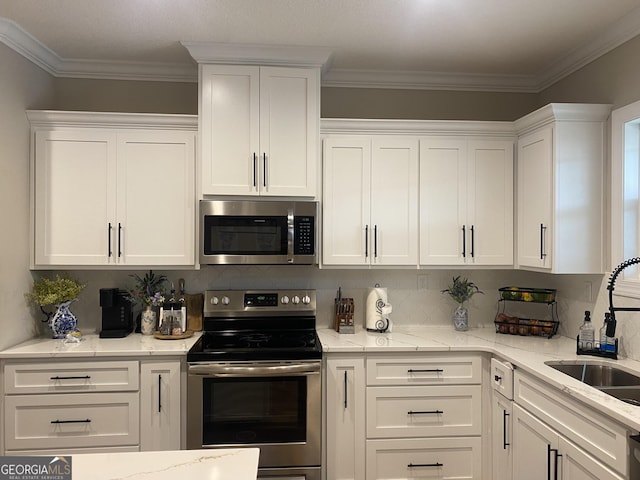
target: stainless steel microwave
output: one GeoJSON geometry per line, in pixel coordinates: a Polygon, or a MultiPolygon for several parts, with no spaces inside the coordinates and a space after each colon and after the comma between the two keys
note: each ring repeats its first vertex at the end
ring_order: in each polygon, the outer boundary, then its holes
{"type": "Polygon", "coordinates": [[[289,264],[311,265],[316,263],[317,201],[300,201],[200,200],[200,263],[204,265],[224,264],[229,265],[266,265],[289,264]]]}

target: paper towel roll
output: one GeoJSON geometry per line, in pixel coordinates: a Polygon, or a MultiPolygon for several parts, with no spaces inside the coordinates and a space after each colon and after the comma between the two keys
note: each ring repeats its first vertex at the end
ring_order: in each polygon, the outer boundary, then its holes
{"type": "Polygon", "coordinates": [[[367,330],[381,332],[391,332],[391,325],[389,315],[392,311],[392,307],[388,302],[388,296],[387,289],[377,286],[374,288],[368,288],[367,297],[365,307],[365,326],[367,330]]]}

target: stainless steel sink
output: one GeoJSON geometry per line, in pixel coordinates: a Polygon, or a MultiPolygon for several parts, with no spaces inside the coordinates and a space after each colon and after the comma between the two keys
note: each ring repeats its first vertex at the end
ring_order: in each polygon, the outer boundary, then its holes
{"type": "Polygon", "coordinates": [[[603,392],[614,397],[631,404],[640,406],[640,376],[635,375],[612,365],[604,364],[588,360],[570,362],[562,361],[546,362],[547,365],[586,384],[598,389],[603,392]]]}

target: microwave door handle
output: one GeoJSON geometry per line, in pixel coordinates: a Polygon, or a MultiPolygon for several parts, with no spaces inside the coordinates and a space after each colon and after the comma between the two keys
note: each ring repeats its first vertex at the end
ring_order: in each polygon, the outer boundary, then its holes
{"type": "Polygon", "coordinates": [[[254,366],[244,365],[229,365],[204,364],[200,365],[190,365],[188,375],[195,375],[213,377],[247,377],[270,376],[304,376],[320,374],[320,365],[308,365],[304,364],[300,365],[274,365],[264,366],[258,365],[254,366]]]}
{"type": "Polygon", "coordinates": [[[289,209],[287,216],[287,226],[288,230],[287,241],[287,259],[288,263],[293,263],[295,253],[294,249],[295,231],[295,218],[293,209],[289,209]]]}

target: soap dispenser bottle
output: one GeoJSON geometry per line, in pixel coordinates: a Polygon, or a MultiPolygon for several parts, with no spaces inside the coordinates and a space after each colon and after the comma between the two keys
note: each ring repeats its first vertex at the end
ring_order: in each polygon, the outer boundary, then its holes
{"type": "Polygon", "coordinates": [[[585,315],[584,322],[580,328],[579,333],[579,348],[583,350],[590,350],[595,348],[595,333],[594,328],[591,321],[590,315],[590,311],[585,311],[585,315]]]}
{"type": "Polygon", "coordinates": [[[611,328],[610,324],[612,321],[610,312],[605,313],[604,323],[599,332],[600,350],[606,352],[611,352],[615,351],[615,339],[607,334],[611,328]]]}

